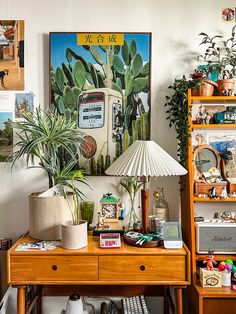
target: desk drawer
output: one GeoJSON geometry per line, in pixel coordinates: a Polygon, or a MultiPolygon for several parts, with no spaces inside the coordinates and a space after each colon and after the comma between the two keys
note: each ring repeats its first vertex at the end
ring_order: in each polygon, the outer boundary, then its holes
{"type": "Polygon", "coordinates": [[[50,256],[46,257],[36,256],[28,256],[30,257],[22,256],[12,256],[10,265],[11,269],[10,276],[10,281],[27,281],[31,282],[36,281],[71,281],[98,280],[98,257],[94,256],[66,256],[50,256]]]}
{"type": "Polygon", "coordinates": [[[147,281],[182,281],[186,280],[186,261],[185,256],[99,256],[99,280],[124,281],[147,281]]]}

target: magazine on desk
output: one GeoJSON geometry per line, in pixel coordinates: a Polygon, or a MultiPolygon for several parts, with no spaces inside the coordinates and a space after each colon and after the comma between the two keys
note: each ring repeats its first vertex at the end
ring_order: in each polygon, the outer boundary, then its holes
{"type": "Polygon", "coordinates": [[[37,242],[26,243],[22,243],[18,245],[15,249],[15,251],[45,251],[52,250],[56,248],[61,246],[61,242],[59,241],[35,241],[37,242]]]}

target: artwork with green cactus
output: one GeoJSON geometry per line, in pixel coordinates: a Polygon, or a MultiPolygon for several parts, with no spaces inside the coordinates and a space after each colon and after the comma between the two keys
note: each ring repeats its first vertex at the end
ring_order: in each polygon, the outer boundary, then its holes
{"type": "Polygon", "coordinates": [[[117,158],[137,139],[146,140],[150,139],[150,78],[151,44],[151,33],[50,33],[50,88],[51,110],[56,111],[62,115],[71,114],[78,117],[78,127],[85,135],[85,141],[81,150],[80,167],[85,168],[87,174],[103,174],[107,167],[117,158]]]}

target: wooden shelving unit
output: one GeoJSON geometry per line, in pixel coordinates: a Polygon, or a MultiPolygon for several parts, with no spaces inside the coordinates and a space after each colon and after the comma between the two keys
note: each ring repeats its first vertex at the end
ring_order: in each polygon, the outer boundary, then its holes
{"type": "MultiPolygon", "coordinates": [[[[201,207],[204,207],[204,203],[209,205],[210,204],[218,203],[220,206],[233,203],[236,205],[236,198],[226,198],[228,199],[198,197],[194,195],[194,177],[193,152],[192,141],[190,140],[188,151],[188,158],[187,165],[188,173],[185,178],[184,188],[182,192],[181,202],[182,208],[181,214],[182,216],[182,228],[184,240],[191,252],[191,266],[192,284],[188,291],[188,296],[189,314],[207,314],[211,313],[218,314],[223,314],[234,313],[236,306],[236,292],[231,291],[230,287],[214,288],[204,288],[200,286],[197,271],[197,266],[203,261],[205,254],[196,254],[195,224],[194,219],[195,205],[200,202],[201,207]],[[234,308],[233,312],[229,310],[234,308]]],[[[190,109],[195,103],[199,105],[201,103],[208,104],[215,103],[226,104],[236,100],[236,96],[213,96],[209,97],[195,96],[191,96],[191,89],[188,92],[188,105],[190,109]]],[[[189,124],[191,132],[195,130],[211,130],[211,132],[215,130],[221,130],[223,131],[236,129],[236,124],[207,124],[203,125],[199,124],[193,124],[190,115],[189,117],[189,124]]],[[[214,256],[218,262],[229,258],[236,261],[236,255],[232,254],[218,254],[214,256]]]]}

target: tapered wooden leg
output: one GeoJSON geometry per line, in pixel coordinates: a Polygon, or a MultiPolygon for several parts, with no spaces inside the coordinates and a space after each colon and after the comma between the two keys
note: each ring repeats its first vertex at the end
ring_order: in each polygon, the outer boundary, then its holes
{"type": "Polygon", "coordinates": [[[164,290],[164,299],[163,297],[164,301],[164,305],[163,303],[164,307],[163,305],[164,309],[164,314],[169,314],[169,306],[168,297],[168,293],[167,289],[168,289],[165,285],[164,290]]]}
{"type": "Polygon", "coordinates": [[[175,293],[176,309],[176,314],[182,314],[183,312],[182,296],[182,288],[175,288],[174,291],[175,289],[175,293]]]}
{"type": "Polygon", "coordinates": [[[18,286],[17,289],[17,314],[25,314],[25,298],[26,286],[18,286]]]}
{"type": "Polygon", "coordinates": [[[40,286],[37,287],[38,291],[38,297],[36,307],[36,312],[37,314],[41,314],[42,312],[42,287],[40,286]]]}

